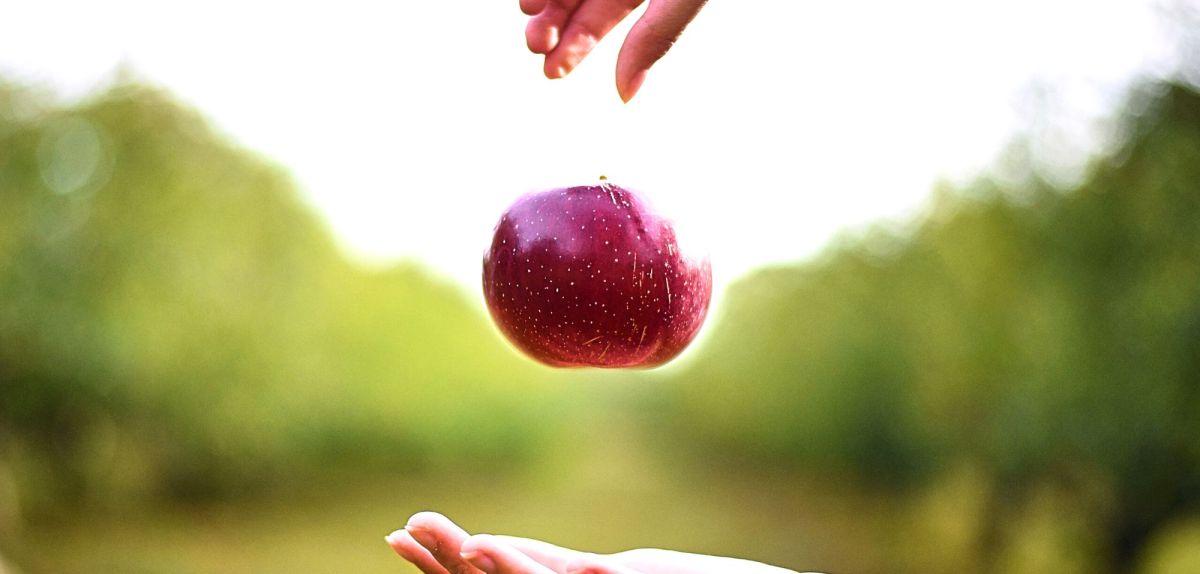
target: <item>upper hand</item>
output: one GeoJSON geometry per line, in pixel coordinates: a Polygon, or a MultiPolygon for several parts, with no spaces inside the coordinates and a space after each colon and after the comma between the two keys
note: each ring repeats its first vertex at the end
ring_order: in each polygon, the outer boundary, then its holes
{"type": "MultiPolygon", "coordinates": [[[[532,52],[545,55],[544,72],[548,78],[560,78],[571,72],[600,40],[645,0],[520,0],[521,10],[531,17],[526,29],[526,43],[532,52]]],[[[651,0],[645,13],[632,27],[620,51],[616,69],[616,82],[619,96],[627,103],[639,89],[649,68],[668,51],[677,38],[705,4],[706,0],[651,0]]]]}
{"type": "Polygon", "coordinates": [[[654,549],[639,549],[608,555],[594,554],[560,547],[536,540],[506,536],[470,535],[442,515],[423,511],[413,516],[404,529],[396,531],[387,537],[389,544],[399,555],[412,563],[425,574],[797,574],[793,571],[746,560],[684,553],[654,549]]]}

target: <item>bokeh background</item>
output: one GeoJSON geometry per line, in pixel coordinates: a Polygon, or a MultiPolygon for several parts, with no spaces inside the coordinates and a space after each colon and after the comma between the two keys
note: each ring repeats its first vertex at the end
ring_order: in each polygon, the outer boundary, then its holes
{"type": "Polygon", "coordinates": [[[523,48],[516,2],[466,15],[457,7],[345,3],[325,13],[287,5],[172,7],[127,1],[93,6],[48,1],[4,21],[0,55],[0,573],[406,572],[381,539],[417,510],[439,509],[473,531],[521,534],[598,552],[652,546],[753,558],[791,568],[835,572],[1093,572],[1188,573],[1200,571],[1200,57],[1200,10],[1189,1],[1132,3],[1123,9],[1072,2],[940,3],[827,9],[749,2],[712,4],[628,107],[611,88],[612,41],[567,80],[548,83],[523,48]],[[553,370],[517,355],[490,326],[476,283],[490,228],[503,206],[529,188],[589,181],[601,173],[628,180],[702,232],[718,270],[718,303],[701,340],[677,363],[656,371],[553,370]]]}

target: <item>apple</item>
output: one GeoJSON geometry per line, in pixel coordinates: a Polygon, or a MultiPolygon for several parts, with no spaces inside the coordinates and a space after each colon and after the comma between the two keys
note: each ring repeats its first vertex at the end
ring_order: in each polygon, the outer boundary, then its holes
{"type": "Polygon", "coordinates": [[[707,255],[683,252],[671,221],[656,213],[640,195],[601,179],[600,184],[548,190],[523,196],[505,211],[495,229],[492,243],[483,260],[483,290],[489,311],[500,331],[518,348],[540,362],[557,367],[655,367],[676,357],[694,339],[706,316],[711,298],[711,267],[707,255]]]}

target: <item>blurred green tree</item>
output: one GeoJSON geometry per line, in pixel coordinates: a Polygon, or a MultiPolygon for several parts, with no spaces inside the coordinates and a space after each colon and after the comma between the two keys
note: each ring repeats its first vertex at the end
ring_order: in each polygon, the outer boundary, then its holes
{"type": "Polygon", "coordinates": [[[690,369],[671,390],[675,421],[687,439],[765,464],[785,463],[855,476],[877,486],[900,488],[924,483],[936,473],[966,462],[984,468],[993,485],[984,545],[998,554],[1005,525],[1020,520],[1019,509],[1049,483],[1080,495],[1092,522],[1106,525],[1112,572],[1127,572],[1153,532],[1174,518],[1200,510],[1200,96],[1189,86],[1155,84],[1132,95],[1121,121],[1127,142],[1116,155],[1097,159],[1078,189],[1058,190],[1034,177],[1018,184],[983,178],[963,190],[941,189],[929,214],[904,233],[880,227],[841,242],[811,264],[765,270],[742,281],[730,291],[718,329],[690,369]]]}
{"type": "Polygon", "coordinates": [[[309,210],[282,169],[225,141],[197,114],[156,89],[121,83],[80,105],[61,108],[44,94],[0,84],[0,407],[0,469],[12,469],[26,514],[88,501],[134,502],[158,496],[193,497],[228,495],[256,484],[303,477],[331,462],[364,464],[401,463],[410,470],[435,459],[520,460],[543,430],[523,422],[544,403],[508,391],[537,389],[542,374],[502,345],[479,311],[455,289],[408,263],[375,272],[350,262],[334,247],[328,231],[309,210]]]}

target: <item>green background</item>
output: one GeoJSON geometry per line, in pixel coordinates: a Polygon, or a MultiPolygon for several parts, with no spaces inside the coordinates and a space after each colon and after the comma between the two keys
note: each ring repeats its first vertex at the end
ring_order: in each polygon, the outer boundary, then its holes
{"type": "Polygon", "coordinates": [[[1183,81],[1146,81],[1131,89],[1115,121],[1121,144],[1091,163],[1079,185],[1063,190],[1043,179],[1029,136],[1015,139],[993,169],[965,186],[940,185],[919,218],[844,235],[811,261],[759,270],[730,287],[703,340],[682,363],[659,371],[552,370],[517,355],[492,328],[479,298],[409,262],[380,270],[347,259],[281,167],[220,137],[200,114],[156,88],[123,82],[83,101],[66,103],[29,87],[0,82],[0,554],[19,572],[404,572],[381,538],[418,510],[437,509],[477,532],[519,533],[598,552],[650,546],[742,556],[797,569],[839,572],[1197,572],[1200,563],[1200,93],[1183,81]]]}

